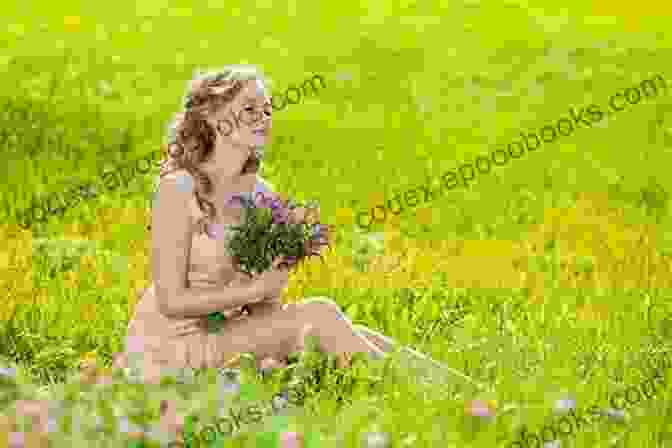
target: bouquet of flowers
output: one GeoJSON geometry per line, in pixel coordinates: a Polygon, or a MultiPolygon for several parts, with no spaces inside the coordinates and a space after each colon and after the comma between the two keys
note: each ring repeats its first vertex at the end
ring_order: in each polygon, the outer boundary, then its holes
{"type": "MultiPolygon", "coordinates": [[[[318,204],[314,202],[300,206],[290,200],[283,200],[271,193],[258,192],[253,198],[249,195],[235,195],[228,204],[239,204],[242,209],[240,225],[227,226],[224,230],[223,237],[226,254],[232,258],[236,269],[250,276],[262,273],[271,269],[275,260],[280,257],[281,261],[280,266],[291,269],[312,256],[320,256],[321,246],[329,246],[329,227],[318,222],[318,204]]],[[[209,319],[221,321],[224,317],[222,313],[216,312],[209,315],[209,319]]]]}

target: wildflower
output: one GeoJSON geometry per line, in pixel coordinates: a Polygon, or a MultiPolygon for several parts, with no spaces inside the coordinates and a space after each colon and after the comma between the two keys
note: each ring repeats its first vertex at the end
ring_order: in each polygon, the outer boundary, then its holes
{"type": "Polygon", "coordinates": [[[609,408],[605,409],[607,410],[602,411],[602,414],[607,416],[613,421],[621,423],[629,421],[629,416],[625,410],[620,410],[609,408]]]}
{"type": "Polygon", "coordinates": [[[119,427],[119,431],[128,434],[129,438],[139,438],[143,437],[144,433],[143,428],[129,420],[128,416],[122,416],[118,419],[119,427]]]}
{"type": "Polygon", "coordinates": [[[10,432],[8,437],[9,443],[8,444],[9,448],[25,448],[26,444],[25,437],[25,432],[10,432]]]}
{"type": "Polygon", "coordinates": [[[278,207],[278,208],[272,210],[272,219],[274,223],[282,224],[286,224],[289,220],[290,214],[289,210],[285,208],[278,207]]]}
{"type": "Polygon", "coordinates": [[[70,29],[70,30],[74,31],[78,30],[81,24],[81,20],[80,16],[65,16],[63,20],[66,29],[70,29]]]}
{"type": "Polygon", "coordinates": [[[555,414],[566,414],[572,410],[576,409],[576,403],[575,399],[571,398],[565,398],[557,400],[555,403],[554,410],[555,414]]]}
{"type": "Polygon", "coordinates": [[[17,374],[16,368],[15,367],[9,368],[0,367],[0,377],[5,377],[16,378],[17,374]]]}
{"type": "Polygon", "coordinates": [[[256,207],[276,209],[281,207],[282,203],[280,199],[276,196],[270,193],[256,192],[254,200],[254,204],[256,207]]]}
{"type": "Polygon", "coordinates": [[[248,195],[243,194],[239,194],[237,195],[232,195],[228,201],[226,201],[226,205],[235,208],[240,208],[245,205],[250,205],[252,201],[251,200],[248,195]]]}
{"type": "Polygon", "coordinates": [[[283,432],[280,437],[280,444],[281,448],[303,448],[304,444],[303,445],[304,440],[302,435],[296,432],[283,432]]]}
{"type": "Polygon", "coordinates": [[[484,418],[492,418],[495,414],[496,404],[494,401],[474,400],[467,404],[466,409],[466,413],[472,416],[484,418]]]}
{"type": "Polygon", "coordinates": [[[273,398],[272,406],[273,404],[273,410],[277,412],[278,411],[283,409],[287,407],[289,402],[288,392],[284,391],[281,395],[278,395],[273,398]]]}
{"type": "Polygon", "coordinates": [[[60,432],[60,429],[57,418],[51,417],[48,419],[47,430],[50,433],[60,432]]]}
{"type": "Polygon", "coordinates": [[[389,436],[383,432],[369,432],[364,434],[364,448],[389,448],[391,445],[389,436]]]}
{"type": "Polygon", "coordinates": [[[217,384],[220,394],[238,394],[240,391],[240,383],[238,378],[233,379],[227,378],[221,375],[217,376],[217,384]]]}

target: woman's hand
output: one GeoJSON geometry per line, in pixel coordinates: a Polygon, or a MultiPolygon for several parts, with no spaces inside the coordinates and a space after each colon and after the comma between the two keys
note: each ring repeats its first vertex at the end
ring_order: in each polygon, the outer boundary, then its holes
{"type": "Polygon", "coordinates": [[[315,223],[319,221],[319,208],[296,207],[290,211],[290,222],[295,223],[305,222],[309,224],[315,223]]]}
{"type": "Polygon", "coordinates": [[[281,296],[283,291],[288,285],[289,273],[287,269],[281,268],[278,266],[283,262],[282,257],[279,257],[274,260],[271,270],[265,272],[259,275],[253,277],[254,284],[254,288],[258,291],[260,299],[258,302],[262,302],[271,299],[276,298],[281,296]]]}

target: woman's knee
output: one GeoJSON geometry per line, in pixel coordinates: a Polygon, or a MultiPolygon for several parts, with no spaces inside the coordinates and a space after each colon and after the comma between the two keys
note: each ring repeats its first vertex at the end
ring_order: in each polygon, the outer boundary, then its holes
{"type": "Polygon", "coordinates": [[[336,318],[344,318],[345,316],[339,306],[333,301],[327,298],[320,297],[316,298],[311,298],[304,301],[299,305],[300,310],[304,313],[309,321],[313,322],[317,320],[320,320],[336,318]]]}
{"type": "Polygon", "coordinates": [[[318,308],[323,309],[332,309],[338,311],[342,311],[336,302],[326,297],[312,297],[302,301],[301,304],[302,306],[307,307],[314,309],[318,308]]]}

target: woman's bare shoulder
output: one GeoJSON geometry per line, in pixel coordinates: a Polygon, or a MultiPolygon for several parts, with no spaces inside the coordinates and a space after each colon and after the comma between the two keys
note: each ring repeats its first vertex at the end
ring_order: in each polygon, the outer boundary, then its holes
{"type": "Polygon", "coordinates": [[[180,194],[186,197],[185,193],[192,193],[195,189],[195,180],[191,174],[185,169],[174,170],[159,177],[155,182],[155,192],[158,192],[162,190],[171,194],[180,194]]]}
{"type": "Polygon", "coordinates": [[[186,169],[182,168],[174,170],[168,172],[164,174],[161,178],[175,178],[183,175],[187,175],[190,176],[190,175],[186,169]]]}
{"type": "MultiPolygon", "coordinates": [[[[165,174],[156,181],[158,185],[155,198],[164,197],[158,202],[165,204],[162,206],[174,213],[182,214],[186,211],[191,223],[198,226],[201,219],[205,216],[198,206],[196,199],[193,194],[195,181],[193,177],[186,169],[179,169],[165,174]]],[[[153,208],[157,205],[155,201],[153,208]]],[[[191,230],[197,229],[197,226],[191,230]]]]}

